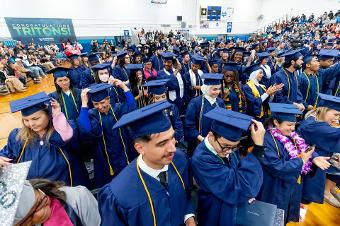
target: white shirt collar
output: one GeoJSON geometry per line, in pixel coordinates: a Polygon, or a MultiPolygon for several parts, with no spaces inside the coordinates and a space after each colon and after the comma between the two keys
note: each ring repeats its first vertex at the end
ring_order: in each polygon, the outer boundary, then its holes
{"type": "Polygon", "coordinates": [[[204,142],[206,146],[213,154],[217,155],[217,153],[214,148],[210,143],[207,136],[206,138],[205,136],[204,142]]]}
{"type": "Polygon", "coordinates": [[[157,170],[150,167],[144,162],[142,156],[139,156],[138,159],[138,165],[142,171],[154,178],[158,180],[159,180],[158,176],[160,173],[168,170],[168,165],[166,165],[161,169],[157,170]]]}

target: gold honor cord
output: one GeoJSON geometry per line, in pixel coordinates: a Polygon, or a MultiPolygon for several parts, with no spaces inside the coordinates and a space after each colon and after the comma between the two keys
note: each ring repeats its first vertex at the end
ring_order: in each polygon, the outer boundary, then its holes
{"type": "Polygon", "coordinates": [[[283,70],[287,78],[288,82],[288,96],[287,94],[288,98],[289,101],[290,97],[290,91],[291,87],[290,89],[291,84],[290,86],[290,80],[289,76],[284,68],[283,70]]]}
{"type": "MultiPolygon", "coordinates": [[[[67,120],[69,119],[68,114],[67,107],[65,103],[64,95],[62,92],[61,96],[62,96],[63,105],[65,109],[65,113],[67,120]]],[[[72,93],[73,92],[70,92],[71,98],[72,96],[73,103],[77,112],[78,113],[79,113],[77,105],[75,101],[75,99],[72,93]]]]}
{"type": "MultiPolygon", "coordinates": [[[[147,195],[150,206],[153,219],[153,226],[157,226],[157,224],[155,212],[153,203],[152,198],[149,191],[144,179],[141,173],[140,169],[138,165],[139,160],[140,162],[141,155],[140,155],[137,160],[136,163],[136,169],[138,173],[140,179],[143,185],[145,191],[147,195]]],[[[176,173],[182,184],[184,191],[185,189],[185,185],[183,180],[177,168],[173,162],[171,162],[171,164],[173,167],[176,173]]]]}

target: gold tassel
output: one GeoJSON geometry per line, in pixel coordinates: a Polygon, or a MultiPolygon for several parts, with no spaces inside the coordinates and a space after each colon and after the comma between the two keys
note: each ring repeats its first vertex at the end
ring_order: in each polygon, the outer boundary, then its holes
{"type": "Polygon", "coordinates": [[[300,184],[301,184],[301,176],[300,174],[297,180],[297,183],[300,184]]]}

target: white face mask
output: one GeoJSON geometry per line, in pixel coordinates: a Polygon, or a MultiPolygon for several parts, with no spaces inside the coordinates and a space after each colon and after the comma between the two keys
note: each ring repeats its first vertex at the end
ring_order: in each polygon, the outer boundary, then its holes
{"type": "Polygon", "coordinates": [[[103,75],[99,75],[99,78],[101,82],[107,83],[109,79],[109,74],[101,74],[103,75]]]}

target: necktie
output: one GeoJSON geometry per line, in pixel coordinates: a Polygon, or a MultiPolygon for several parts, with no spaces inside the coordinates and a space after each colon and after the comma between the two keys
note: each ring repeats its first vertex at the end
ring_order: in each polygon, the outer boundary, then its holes
{"type": "Polygon", "coordinates": [[[158,176],[160,180],[160,182],[164,188],[167,188],[168,183],[167,182],[167,172],[165,171],[163,172],[161,172],[158,176]]]}

